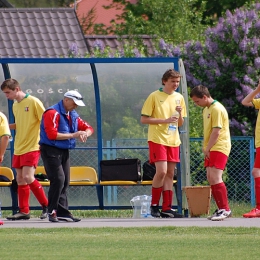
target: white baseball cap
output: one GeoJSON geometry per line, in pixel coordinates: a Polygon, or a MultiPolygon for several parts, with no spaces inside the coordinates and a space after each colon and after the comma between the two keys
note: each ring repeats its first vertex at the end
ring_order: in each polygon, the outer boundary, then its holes
{"type": "Polygon", "coordinates": [[[70,98],[74,100],[72,101],[74,101],[76,105],[81,106],[85,106],[85,105],[83,101],[83,96],[82,98],[81,94],[74,90],[71,90],[67,92],[64,95],[64,97],[70,98]]]}

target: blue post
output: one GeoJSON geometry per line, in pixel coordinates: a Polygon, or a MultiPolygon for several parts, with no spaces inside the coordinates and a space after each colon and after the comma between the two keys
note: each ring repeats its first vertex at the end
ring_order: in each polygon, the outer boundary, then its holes
{"type": "MultiPolygon", "coordinates": [[[[113,186],[112,189],[113,187],[113,202],[114,204],[112,205],[117,205],[117,186],[113,186]]],[[[116,151],[116,149],[112,149],[113,157],[114,159],[117,158],[116,151]]],[[[116,140],[114,139],[112,139],[112,148],[116,147],[116,140]]]]}
{"type": "MultiPolygon", "coordinates": [[[[112,199],[112,197],[111,186],[108,186],[106,187],[107,191],[107,197],[108,205],[111,205],[112,199]]],[[[107,141],[107,147],[106,152],[107,150],[107,157],[106,155],[107,160],[110,160],[111,158],[111,154],[110,150],[111,148],[110,141],[107,141]]]]}
{"type": "Polygon", "coordinates": [[[254,179],[252,175],[252,171],[254,166],[254,156],[255,152],[254,145],[254,140],[253,136],[250,140],[250,176],[251,192],[251,206],[254,207],[255,207],[255,190],[254,179]]]}

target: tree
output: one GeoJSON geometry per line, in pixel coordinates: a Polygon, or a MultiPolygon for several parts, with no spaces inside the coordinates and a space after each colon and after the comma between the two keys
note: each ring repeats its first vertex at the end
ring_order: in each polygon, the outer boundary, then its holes
{"type": "Polygon", "coordinates": [[[125,0],[114,0],[112,5],[105,7],[108,8],[121,4],[125,5],[124,12],[113,21],[111,21],[111,26],[107,28],[108,33],[119,35],[130,35],[134,36],[141,35],[155,35],[158,39],[162,38],[166,41],[175,44],[184,42],[190,39],[200,39],[201,33],[204,27],[200,24],[202,19],[201,12],[196,12],[192,6],[197,1],[193,0],[185,0],[181,1],[171,0],[139,0],[136,4],[132,4],[125,0]],[[122,22],[116,24],[117,20],[122,22]]]}
{"type": "Polygon", "coordinates": [[[250,1],[242,0],[220,0],[222,1],[216,0],[210,0],[206,1],[202,0],[197,0],[194,6],[196,10],[202,10],[202,18],[203,16],[202,23],[204,24],[208,24],[212,25],[221,17],[225,14],[226,10],[234,10],[243,6],[247,3],[253,2],[255,1],[248,0],[250,1]]]}
{"type": "MultiPolygon", "coordinates": [[[[121,35],[127,34],[133,35],[147,34],[161,36],[155,56],[181,56],[184,60],[187,73],[188,82],[191,87],[197,84],[202,83],[210,87],[212,95],[227,107],[231,120],[232,134],[252,134],[255,120],[255,110],[248,108],[246,109],[241,106],[240,102],[242,98],[240,94],[250,89],[254,84],[257,74],[252,70],[254,61],[258,54],[258,52],[252,55],[250,40],[254,40],[254,52],[258,46],[258,29],[251,24],[257,25],[258,17],[249,10],[245,13],[240,14],[237,10],[233,18],[230,11],[227,11],[227,19],[221,18],[216,27],[210,28],[201,35],[202,41],[200,42],[193,40],[199,38],[199,33],[202,28],[199,24],[201,20],[201,16],[199,12],[193,12],[192,6],[199,3],[200,11],[203,12],[203,8],[202,1],[182,1],[181,3],[171,0],[170,3],[163,0],[158,1],[148,0],[140,0],[135,6],[124,0],[114,0],[114,5],[121,3],[126,5],[125,12],[117,19],[123,19],[127,22],[116,25],[115,20],[109,31],[121,35]],[[239,49],[239,43],[241,47],[244,43],[248,44],[245,50],[239,49]],[[234,24],[235,19],[239,20],[240,24],[234,24]],[[250,66],[244,61],[249,61],[250,66]],[[243,20],[246,14],[246,21],[243,20]],[[183,45],[179,44],[186,41],[183,45]],[[247,70],[247,74],[243,73],[247,70]]],[[[215,9],[210,9],[220,16],[220,11],[227,6],[234,7],[238,6],[244,2],[242,0],[235,3],[231,1],[227,0],[218,4],[215,9]]],[[[138,57],[135,53],[145,53],[139,51],[141,45],[138,44],[137,51],[128,52],[128,54],[138,57]]],[[[192,128],[195,136],[197,136],[196,127],[192,128]]],[[[208,1],[206,4],[207,9],[212,3],[208,1]]],[[[104,47],[100,54],[104,56],[104,47]]],[[[122,56],[126,56],[124,52],[120,51],[122,56]]],[[[195,126],[196,122],[191,122],[191,125],[195,126]]]]}
{"type": "Polygon", "coordinates": [[[120,128],[117,132],[116,137],[119,138],[126,138],[130,139],[141,138],[147,138],[147,127],[139,124],[141,123],[134,118],[132,117],[123,116],[122,123],[123,121],[123,127],[120,128]]]}
{"type": "Polygon", "coordinates": [[[243,135],[248,134],[253,135],[256,115],[254,109],[245,107],[240,104],[242,100],[254,87],[259,78],[260,66],[260,52],[259,50],[260,42],[259,38],[260,34],[260,2],[244,8],[236,9],[233,14],[227,10],[225,17],[221,18],[216,26],[208,29],[205,33],[206,37],[205,43],[190,41],[185,44],[182,53],[186,70],[188,83],[190,87],[200,84],[208,86],[213,97],[223,103],[227,108],[231,122],[232,135],[243,135]]]}

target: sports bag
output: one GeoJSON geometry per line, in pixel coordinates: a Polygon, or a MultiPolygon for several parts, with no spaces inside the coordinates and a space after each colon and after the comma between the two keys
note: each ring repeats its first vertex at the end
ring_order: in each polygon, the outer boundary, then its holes
{"type": "MultiPolygon", "coordinates": [[[[142,179],[145,180],[153,180],[153,178],[156,172],[156,169],[154,164],[150,164],[148,159],[145,163],[144,161],[143,168],[143,174],[142,179]]],[[[177,168],[175,168],[174,175],[174,180],[177,180],[177,168]]]]}
{"type": "Polygon", "coordinates": [[[128,159],[120,158],[116,158],[118,159],[110,160],[101,160],[100,162],[101,176],[101,181],[134,181],[138,182],[141,181],[141,162],[138,158],[128,159]]]}
{"type": "Polygon", "coordinates": [[[144,161],[143,168],[143,174],[142,179],[145,180],[153,180],[153,178],[156,172],[156,169],[154,164],[150,164],[148,159],[145,163],[144,161]]]}

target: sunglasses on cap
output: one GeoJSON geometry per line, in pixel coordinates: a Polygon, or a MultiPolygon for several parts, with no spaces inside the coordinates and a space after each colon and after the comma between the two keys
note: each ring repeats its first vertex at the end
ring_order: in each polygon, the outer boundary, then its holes
{"type": "Polygon", "coordinates": [[[72,95],[68,95],[65,97],[69,97],[74,98],[78,100],[83,100],[83,97],[79,97],[72,95]]]}

